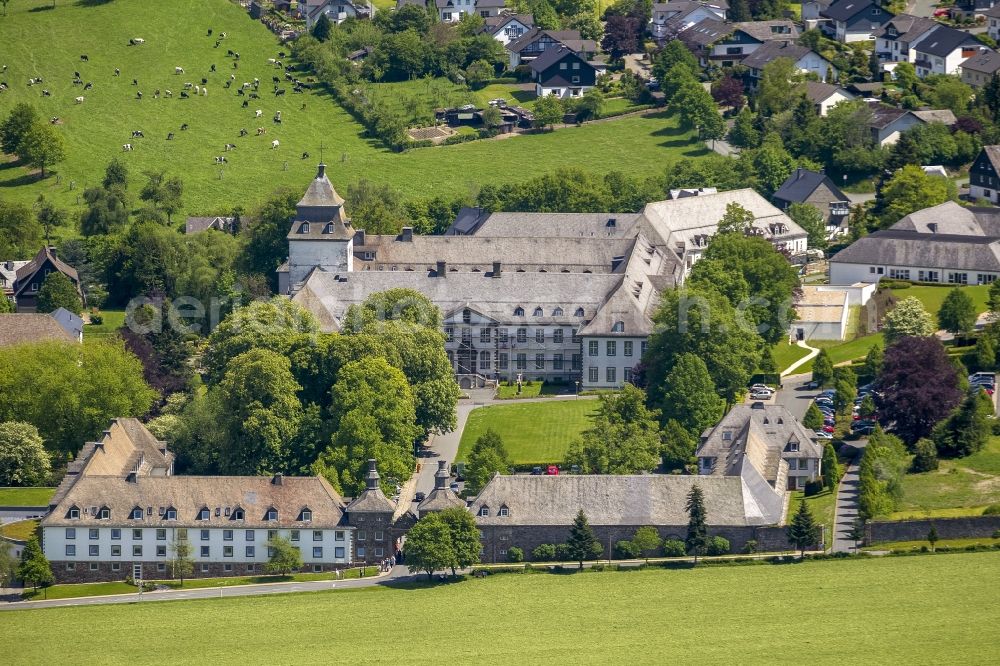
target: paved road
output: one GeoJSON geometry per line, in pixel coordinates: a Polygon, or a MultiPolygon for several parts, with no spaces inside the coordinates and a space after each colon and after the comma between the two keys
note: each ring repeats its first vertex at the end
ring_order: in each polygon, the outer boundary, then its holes
{"type": "MultiPolygon", "coordinates": [[[[400,582],[416,581],[417,576],[410,573],[406,566],[401,565],[396,567],[389,573],[378,576],[340,581],[317,581],[278,583],[184,590],[174,590],[143,593],[141,602],[237,597],[337,589],[353,589],[400,582]]],[[[0,610],[15,610],[22,609],[133,603],[139,602],[139,594],[129,594],[100,596],[69,599],[31,601],[0,604],[0,610]]]]}
{"type": "Polygon", "coordinates": [[[43,516],[47,512],[47,507],[38,507],[12,508],[8,508],[0,509],[0,524],[19,521],[32,518],[38,518],[43,516]]]}
{"type": "Polygon", "coordinates": [[[938,3],[934,0],[910,0],[907,4],[906,8],[906,13],[917,16],[926,17],[932,17],[938,3]]]}
{"type": "MultiPolygon", "coordinates": [[[[848,466],[838,488],[835,507],[835,521],[832,548],[833,552],[853,552],[855,543],[848,535],[858,517],[858,491],[859,479],[858,474],[859,468],[857,462],[859,458],[848,466]]],[[[855,447],[861,449],[861,455],[868,440],[860,440],[851,444],[855,447]]]]}
{"type": "Polygon", "coordinates": [[[806,389],[805,385],[811,380],[811,373],[792,375],[782,378],[782,389],[778,391],[774,400],[775,404],[783,405],[800,421],[804,418],[807,408],[819,391],[806,389]]]}

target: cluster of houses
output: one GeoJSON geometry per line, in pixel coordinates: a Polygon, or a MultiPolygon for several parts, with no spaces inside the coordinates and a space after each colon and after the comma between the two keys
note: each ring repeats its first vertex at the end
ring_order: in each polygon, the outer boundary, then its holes
{"type": "Polygon", "coordinates": [[[144,579],[168,578],[180,543],[187,543],[193,578],[259,574],[271,556],[270,539],[282,536],[300,551],[304,571],[324,572],[405,555],[406,532],[423,516],[452,507],[467,508],[481,531],[481,562],[505,562],[512,546],[529,553],[541,543],[565,543],[574,517],[582,508],[603,545],[631,538],[638,526],[654,526],[665,538],[682,538],[688,519],[684,504],[691,487],[697,484],[704,492],[709,534],[725,536],[736,552],[753,540],[759,550],[786,550],[785,523],[789,491],[821,475],[822,449],[784,407],[757,403],[735,407],[720,423],[704,433],[698,453],[699,475],[495,475],[475,498],[461,499],[450,487],[446,461],[438,461],[434,490],[418,503],[406,497],[388,498],[381,489],[375,460],[369,461],[365,490],[354,498],[343,498],[323,477],[174,475],[174,454],[135,418],[116,418],[97,441],[86,443],[68,469],[41,522],[42,547],[58,582],[118,581],[137,574],[144,579]]]}
{"type": "Polygon", "coordinates": [[[36,313],[38,296],[45,278],[53,273],[63,273],[81,294],[78,272],[59,258],[54,247],[45,246],[31,260],[0,260],[0,298],[5,298],[13,304],[15,313],[0,314],[0,348],[26,343],[52,340],[66,342],[83,342],[83,321],[79,314],[60,308],[50,313],[36,313]]]}

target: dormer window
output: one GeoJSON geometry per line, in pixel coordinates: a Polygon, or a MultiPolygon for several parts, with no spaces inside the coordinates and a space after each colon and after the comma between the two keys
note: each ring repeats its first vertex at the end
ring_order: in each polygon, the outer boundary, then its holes
{"type": "Polygon", "coordinates": [[[563,316],[563,310],[561,307],[557,307],[552,311],[552,316],[556,317],[560,317],[563,316]]]}
{"type": "Polygon", "coordinates": [[[175,507],[168,507],[164,513],[164,520],[177,520],[177,513],[175,507]]]}
{"type": "Polygon", "coordinates": [[[324,228],[323,234],[332,234],[334,230],[334,226],[332,222],[329,223],[328,222],[324,228]]]}
{"type": "Polygon", "coordinates": [[[535,317],[539,317],[543,316],[543,311],[541,307],[536,307],[533,313],[534,318],[535,317]]]}
{"type": "Polygon", "coordinates": [[[730,431],[725,431],[722,433],[722,437],[723,441],[731,441],[732,439],[732,432],[730,431]]]}
{"type": "Polygon", "coordinates": [[[625,325],[623,321],[617,321],[612,327],[612,332],[619,332],[617,333],[624,332],[625,325]]]}
{"type": "Polygon", "coordinates": [[[787,449],[790,452],[799,452],[800,448],[799,442],[795,441],[789,441],[787,449]]]}
{"type": "Polygon", "coordinates": [[[525,316],[525,312],[523,308],[519,306],[514,309],[514,316],[517,317],[523,317],[525,316]]]}
{"type": "Polygon", "coordinates": [[[133,508],[129,517],[133,520],[141,520],[143,517],[143,509],[137,506],[133,508]]]}
{"type": "Polygon", "coordinates": [[[232,512],[231,516],[233,520],[240,520],[240,521],[244,520],[244,510],[241,508],[235,508],[232,512]]]}
{"type": "Polygon", "coordinates": [[[267,510],[265,516],[265,520],[270,521],[278,521],[278,512],[276,508],[272,507],[267,510]]]}
{"type": "Polygon", "coordinates": [[[581,318],[585,316],[585,313],[583,307],[579,308],[575,311],[575,317],[581,318]]]}
{"type": "Polygon", "coordinates": [[[310,225],[308,222],[304,222],[300,227],[300,233],[304,234],[308,234],[310,231],[310,225]]]}
{"type": "Polygon", "coordinates": [[[299,520],[305,522],[310,522],[312,519],[312,512],[309,508],[305,508],[300,512],[299,520]]]}
{"type": "Polygon", "coordinates": [[[68,510],[67,517],[70,519],[80,519],[80,510],[77,506],[73,506],[68,510]]]}
{"type": "Polygon", "coordinates": [[[490,511],[488,506],[484,505],[479,508],[478,516],[483,517],[487,517],[490,515],[490,511]]]}
{"type": "Polygon", "coordinates": [[[197,520],[203,521],[206,520],[210,520],[211,511],[206,507],[200,510],[197,516],[197,520]]]}
{"type": "Polygon", "coordinates": [[[111,510],[107,507],[102,507],[98,513],[98,519],[105,520],[110,519],[111,510]]]}
{"type": "Polygon", "coordinates": [[[509,515],[509,510],[507,506],[501,506],[497,514],[501,517],[508,517],[509,515]]]}

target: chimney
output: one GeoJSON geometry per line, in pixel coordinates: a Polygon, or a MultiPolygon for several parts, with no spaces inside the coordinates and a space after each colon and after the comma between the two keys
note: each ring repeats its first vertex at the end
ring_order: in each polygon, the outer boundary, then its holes
{"type": "Polygon", "coordinates": [[[12,271],[14,267],[14,263],[11,259],[5,262],[6,269],[9,271],[12,271]]]}
{"type": "Polygon", "coordinates": [[[501,277],[501,261],[494,261],[493,264],[492,277],[497,278],[501,277]]]}
{"type": "Polygon", "coordinates": [[[443,460],[438,460],[438,469],[435,474],[435,490],[446,490],[448,487],[448,480],[450,477],[447,467],[447,461],[443,460]]]}
{"type": "Polygon", "coordinates": [[[275,473],[272,479],[272,485],[281,486],[283,485],[283,476],[281,472],[275,473]]]}
{"type": "Polygon", "coordinates": [[[57,250],[56,246],[51,245],[47,248],[49,252],[53,257],[58,258],[57,250]]]}
{"type": "Polygon", "coordinates": [[[402,227],[400,235],[399,240],[403,242],[412,242],[413,238],[413,227],[402,227]]]}
{"type": "Polygon", "coordinates": [[[440,260],[436,262],[437,269],[436,267],[436,277],[442,278],[446,278],[446,273],[447,265],[445,261],[440,260]]]}
{"type": "Polygon", "coordinates": [[[324,178],[325,176],[325,170],[326,166],[323,162],[318,165],[318,170],[317,172],[316,179],[324,178]]]}
{"type": "Polygon", "coordinates": [[[804,174],[804,170],[802,167],[798,167],[796,171],[796,180],[800,179],[802,178],[804,174]]]}
{"type": "Polygon", "coordinates": [[[353,241],[354,245],[361,246],[365,245],[366,236],[364,228],[356,231],[355,232],[353,241]]]}
{"type": "Polygon", "coordinates": [[[368,464],[369,470],[366,477],[366,490],[378,490],[380,477],[376,468],[376,459],[369,459],[368,464]]]}

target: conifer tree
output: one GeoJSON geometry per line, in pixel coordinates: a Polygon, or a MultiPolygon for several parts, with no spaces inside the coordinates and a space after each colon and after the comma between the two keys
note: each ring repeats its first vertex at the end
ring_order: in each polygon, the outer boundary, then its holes
{"type": "Polygon", "coordinates": [[[603,549],[596,537],[581,507],[573,523],[566,545],[567,553],[573,560],[578,561],[580,570],[582,570],[584,560],[592,558],[601,553],[603,549]]]}
{"type": "Polygon", "coordinates": [[[820,529],[804,500],[801,500],[799,507],[792,521],[787,528],[788,540],[800,550],[800,556],[804,556],[804,552],[807,547],[814,545],[820,540],[820,529]]]}
{"type": "Polygon", "coordinates": [[[698,556],[706,550],[708,542],[706,519],[706,512],[704,504],[704,495],[699,485],[693,485],[687,497],[686,509],[689,514],[689,523],[685,542],[688,552],[694,555],[696,565],[698,556]]]}

